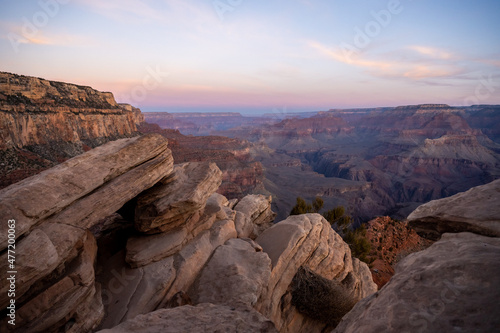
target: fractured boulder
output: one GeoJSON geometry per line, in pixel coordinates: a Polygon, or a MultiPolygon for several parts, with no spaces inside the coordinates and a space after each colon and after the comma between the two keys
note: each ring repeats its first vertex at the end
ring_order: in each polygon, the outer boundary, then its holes
{"type": "Polygon", "coordinates": [[[135,211],[135,223],[136,229],[142,232],[153,233],[159,233],[174,229],[192,219],[196,219],[196,213],[199,213],[204,207],[209,196],[217,190],[222,181],[222,173],[215,163],[203,162],[191,162],[175,165],[173,179],[167,183],[161,183],[146,191],[138,197],[137,204],[135,211]]]}

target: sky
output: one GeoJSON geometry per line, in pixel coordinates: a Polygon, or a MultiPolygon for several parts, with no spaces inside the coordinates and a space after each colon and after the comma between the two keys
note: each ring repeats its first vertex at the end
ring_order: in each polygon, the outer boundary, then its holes
{"type": "Polygon", "coordinates": [[[154,1],[110,0],[50,0],[28,1],[0,0],[0,71],[9,72],[90,86],[101,91],[112,91],[118,102],[129,103],[145,111],[202,112],[232,111],[247,114],[328,110],[332,108],[353,108],[435,103],[455,105],[500,104],[500,0],[212,0],[158,0],[154,1]]]}

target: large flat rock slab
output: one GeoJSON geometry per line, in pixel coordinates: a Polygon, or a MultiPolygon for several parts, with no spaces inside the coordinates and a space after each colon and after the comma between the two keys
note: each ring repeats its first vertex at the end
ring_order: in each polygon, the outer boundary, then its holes
{"type": "MultiPolygon", "coordinates": [[[[0,214],[5,220],[16,219],[16,238],[20,237],[37,225],[50,217],[55,223],[76,224],[83,223],[86,229],[102,217],[112,214],[125,203],[172,172],[173,160],[165,138],[156,134],[152,134],[133,138],[117,140],[96,148],[32,177],[23,180],[0,191],[0,214]]],[[[1,223],[0,244],[1,251],[7,247],[7,223],[1,223]]]]}
{"type": "Polygon", "coordinates": [[[388,283],[377,293],[359,302],[343,319],[334,332],[342,333],[409,332],[496,332],[500,326],[500,287],[500,239],[468,233],[447,234],[426,250],[409,255],[396,267],[396,273],[388,283]]]}
{"type": "Polygon", "coordinates": [[[409,223],[420,235],[434,240],[439,238],[442,233],[449,232],[471,232],[482,235],[500,237],[500,179],[484,185],[475,187],[465,192],[460,193],[447,198],[432,201],[420,206],[408,216],[409,223]]]}

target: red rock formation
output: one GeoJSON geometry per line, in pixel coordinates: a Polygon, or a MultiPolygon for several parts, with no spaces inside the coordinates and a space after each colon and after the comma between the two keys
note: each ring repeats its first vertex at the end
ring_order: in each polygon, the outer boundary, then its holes
{"type": "Polygon", "coordinates": [[[55,165],[67,159],[111,140],[137,135],[136,123],[143,120],[140,110],[126,104],[117,104],[112,93],[97,91],[89,87],[0,72],[0,170],[1,180],[0,187],[4,187],[55,165]]]}
{"type": "Polygon", "coordinates": [[[378,285],[379,289],[387,283],[394,274],[394,270],[393,265],[408,254],[422,250],[431,245],[433,242],[420,237],[413,229],[409,227],[408,222],[395,221],[389,217],[379,217],[370,221],[366,224],[367,232],[366,236],[371,244],[371,251],[369,256],[373,261],[370,266],[370,268],[374,282],[378,285]]]}

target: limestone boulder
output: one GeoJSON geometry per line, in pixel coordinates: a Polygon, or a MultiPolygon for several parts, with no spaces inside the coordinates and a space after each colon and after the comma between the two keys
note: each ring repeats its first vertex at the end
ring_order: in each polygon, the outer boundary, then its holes
{"type": "Polygon", "coordinates": [[[174,254],[179,251],[186,244],[197,236],[202,232],[211,228],[215,221],[228,220],[234,220],[234,212],[228,209],[225,205],[227,199],[219,194],[215,193],[209,197],[203,210],[195,213],[195,215],[176,228],[157,234],[148,234],[136,235],[128,239],[126,250],[127,248],[126,261],[133,267],[138,267],[143,266],[151,262],[157,261],[174,254]]]}
{"type": "Polygon", "coordinates": [[[107,328],[113,327],[126,320],[145,313],[155,310],[158,305],[163,299],[171,286],[175,278],[176,272],[174,265],[174,257],[171,256],[143,267],[131,268],[124,261],[124,251],[120,251],[104,262],[105,269],[97,275],[97,279],[100,283],[102,287],[102,301],[107,314],[100,327],[107,328]]]}
{"type": "Polygon", "coordinates": [[[350,333],[387,332],[495,332],[500,326],[500,305],[498,301],[500,297],[500,260],[500,239],[465,232],[455,234],[447,233],[442,235],[441,239],[425,250],[408,256],[396,267],[396,273],[388,283],[377,293],[359,302],[343,319],[334,332],[350,333]]]}
{"type": "Polygon", "coordinates": [[[292,299],[290,291],[290,286],[300,267],[304,267],[321,277],[349,286],[352,296],[358,300],[373,294],[378,288],[370,277],[369,267],[363,263],[355,261],[356,269],[354,267],[349,247],[320,214],[304,214],[290,217],[274,225],[263,232],[256,241],[270,257],[272,265],[270,280],[261,297],[255,307],[260,312],[273,321],[280,332],[296,332],[301,330],[311,332],[321,332],[327,325],[323,323],[311,320],[297,311],[291,304],[292,299]]]}
{"type": "MultiPolygon", "coordinates": [[[[84,230],[70,226],[50,224],[47,224],[42,227],[34,229],[31,233],[17,243],[15,252],[16,254],[15,269],[17,272],[16,285],[17,283],[16,294],[18,299],[28,292],[33,285],[49,275],[58,267],[75,258],[81,250],[87,235],[84,230]]],[[[7,306],[9,299],[7,293],[10,285],[2,283],[0,298],[0,303],[2,307],[7,306]]],[[[8,251],[2,253],[0,265],[4,272],[11,271],[8,267],[8,251]]]]}
{"type": "MultiPolygon", "coordinates": [[[[88,229],[100,219],[115,212],[126,202],[171,173],[173,161],[170,151],[167,147],[167,140],[156,134],[144,136],[110,142],[71,159],[39,174],[0,190],[0,214],[6,218],[16,220],[16,238],[20,237],[31,230],[35,226],[47,220],[56,223],[71,224],[88,229]]],[[[0,250],[7,248],[7,224],[2,222],[0,236],[0,250]]]]}
{"type": "Polygon", "coordinates": [[[471,232],[482,235],[500,237],[500,179],[487,184],[472,188],[465,192],[459,193],[450,197],[432,201],[420,206],[408,216],[409,223],[420,235],[434,240],[439,239],[440,235],[446,232],[471,232]]]}
{"type": "Polygon", "coordinates": [[[239,234],[238,236],[243,238],[248,237],[254,239],[264,230],[271,226],[277,214],[273,212],[271,208],[272,196],[267,197],[263,195],[247,195],[238,202],[234,208],[235,211],[243,213],[242,217],[238,219],[237,230],[239,230],[239,234]]]}
{"type": "MultiPolygon", "coordinates": [[[[132,268],[125,261],[125,251],[119,252],[103,263],[102,273],[98,275],[97,279],[102,285],[103,301],[107,315],[102,324],[101,328],[111,328],[124,321],[131,319],[140,314],[144,314],[167,306],[175,295],[181,292],[187,293],[216,248],[225,243],[228,239],[237,237],[233,221],[229,220],[215,221],[210,229],[202,231],[194,238],[177,250],[173,250],[172,254],[156,261],[151,261],[144,265],[132,268]]],[[[157,242],[156,235],[151,235],[157,242]]]]}
{"type": "Polygon", "coordinates": [[[49,281],[46,288],[42,288],[40,292],[26,300],[20,299],[20,306],[16,313],[16,331],[23,332],[44,332],[57,331],[64,328],[65,331],[72,331],[77,332],[95,329],[104,315],[99,289],[95,283],[94,266],[97,250],[96,242],[91,233],[87,231],[84,243],[78,256],[63,269],[63,274],[61,278],[55,277],[55,281],[49,281]]]}
{"type": "Polygon", "coordinates": [[[250,239],[238,239],[229,239],[224,245],[218,247],[202,272],[198,282],[192,299],[198,303],[207,303],[233,305],[244,305],[251,306],[255,305],[264,288],[268,284],[271,272],[271,261],[266,253],[262,251],[261,247],[250,239]]]}
{"type": "Polygon", "coordinates": [[[135,223],[136,229],[142,232],[153,233],[160,233],[175,229],[188,221],[196,218],[204,207],[208,199],[218,188],[222,181],[222,173],[215,163],[205,162],[190,162],[174,166],[174,174],[171,180],[166,183],[161,183],[146,191],[138,197],[137,204],[135,211],[135,223]]]}
{"type": "Polygon", "coordinates": [[[140,315],[113,328],[100,331],[98,333],[131,333],[135,332],[148,333],[182,333],[186,332],[195,333],[220,332],[228,332],[253,333],[257,332],[268,333],[277,333],[273,323],[252,308],[238,309],[228,306],[205,303],[195,306],[188,305],[174,308],[158,310],[144,315],[140,315]]]}

